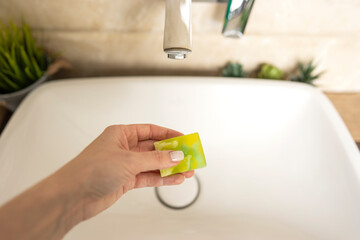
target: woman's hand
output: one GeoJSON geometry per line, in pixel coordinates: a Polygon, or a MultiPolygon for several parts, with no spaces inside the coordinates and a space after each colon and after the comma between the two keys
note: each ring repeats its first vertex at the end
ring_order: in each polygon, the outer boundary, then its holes
{"type": "Polygon", "coordinates": [[[73,227],[80,222],[96,215],[110,206],[129,190],[136,188],[181,184],[185,178],[191,177],[194,173],[193,171],[161,178],[159,170],[175,166],[184,158],[183,152],[154,151],[153,143],[156,141],[183,135],[176,131],[153,125],[119,125],[109,127],[74,159],[50,176],[23,193],[0,208],[0,235],[5,239],[60,239],[73,227]]]}
{"type": "Polygon", "coordinates": [[[81,182],[83,195],[83,220],[87,219],[97,214],[110,206],[128,191],[137,188],[180,184],[184,181],[184,177],[190,178],[193,174],[193,171],[181,174],[178,174],[163,178],[160,175],[159,169],[163,169],[175,166],[184,158],[183,152],[159,151],[154,151],[154,142],[165,139],[184,135],[176,131],[154,125],[117,125],[109,127],[96,139],[78,156],[61,170],[70,177],[80,173],[80,177],[77,181],[81,182]]]}

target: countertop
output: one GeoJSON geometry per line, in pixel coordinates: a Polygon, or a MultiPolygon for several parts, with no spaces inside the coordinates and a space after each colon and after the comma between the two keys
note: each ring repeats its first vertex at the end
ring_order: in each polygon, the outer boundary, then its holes
{"type": "MultiPolygon", "coordinates": [[[[360,93],[352,93],[354,94],[346,93],[347,94],[341,93],[325,93],[334,105],[337,110],[347,126],[351,134],[354,139],[358,144],[360,149],[360,93]]],[[[7,122],[11,116],[10,112],[5,109],[3,105],[0,105],[0,132],[2,131],[7,122]]]]}
{"type": "MultiPolygon", "coordinates": [[[[359,143],[360,141],[360,93],[347,94],[325,93],[327,96],[331,101],[344,121],[353,137],[355,141],[359,143]]],[[[360,144],[358,144],[358,145],[360,149],[360,144]]]]}

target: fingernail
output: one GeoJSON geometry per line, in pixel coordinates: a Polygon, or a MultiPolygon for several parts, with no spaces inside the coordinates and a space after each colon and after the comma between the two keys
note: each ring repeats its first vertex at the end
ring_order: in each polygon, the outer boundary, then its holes
{"type": "Polygon", "coordinates": [[[174,151],[170,153],[171,160],[175,162],[180,161],[184,159],[184,153],[181,151],[174,151]]]}

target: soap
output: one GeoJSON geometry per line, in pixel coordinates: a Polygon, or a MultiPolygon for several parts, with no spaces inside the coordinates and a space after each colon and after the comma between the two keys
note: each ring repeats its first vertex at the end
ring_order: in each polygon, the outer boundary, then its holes
{"type": "Polygon", "coordinates": [[[182,151],[184,154],[184,158],[177,166],[170,168],[160,170],[161,176],[164,177],[179,173],[190,171],[192,170],[206,167],[206,162],[205,157],[199,135],[197,132],[192,134],[186,135],[164,140],[156,142],[154,144],[156,150],[163,150],[182,151]]]}

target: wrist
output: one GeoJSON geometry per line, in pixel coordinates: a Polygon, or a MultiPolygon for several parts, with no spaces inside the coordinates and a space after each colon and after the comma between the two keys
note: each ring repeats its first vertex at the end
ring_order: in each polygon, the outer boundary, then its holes
{"type": "Polygon", "coordinates": [[[52,176],[54,182],[53,184],[57,191],[56,195],[59,196],[62,202],[61,202],[63,214],[59,220],[60,225],[63,226],[66,232],[79,223],[84,220],[83,211],[84,202],[86,201],[86,181],[88,177],[87,171],[84,169],[80,169],[76,168],[76,164],[74,159],[58,171],[52,176]]]}
{"type": "Polygon", "coordinates": [[[5,239],[60,239],[73,227],[77,224],[82,221],[82,215],[81,206],[82,194],[80,190],[81,186],[78,180],[72,179],[65,167],[55,173],[34,186],[9,202],[0,208],[0,231],[5,239]]]}

